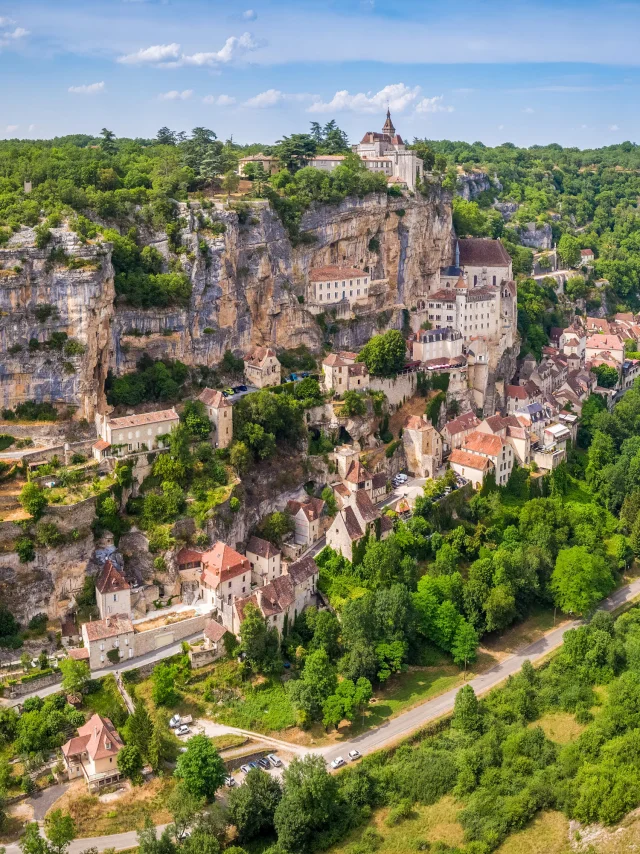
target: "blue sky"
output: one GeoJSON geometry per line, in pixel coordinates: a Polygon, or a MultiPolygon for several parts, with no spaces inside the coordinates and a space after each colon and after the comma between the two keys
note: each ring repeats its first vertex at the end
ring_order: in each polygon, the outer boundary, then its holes
{"type": "Polygon", "coordinates": [[[105,125],[121,136],[152,136],[163,124],[180,131],[203,125],[241,142],[273,142],[283,134],[307,130],[310,122],[336,119],[353,140],[381,126],[388,101],[397,130],[410,140],[415,136],[527,145],[551,142],[586,147],[640,139],[640,50],[640,2],[557,0],[443,3],[421,0],[175,0],[0,0],[0,138],[43,137],[79,132],[96,133],[105,125]]]}

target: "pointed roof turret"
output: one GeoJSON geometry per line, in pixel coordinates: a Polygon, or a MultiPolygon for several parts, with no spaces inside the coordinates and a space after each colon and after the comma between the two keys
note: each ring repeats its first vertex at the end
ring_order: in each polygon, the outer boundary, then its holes
{"type": "Polygon", "coordinates": [[[387,134],[390,136],[395,136],[395,128],[391,119],[390,113],[390,109],[388,107],[386,119],[382,130],[383,134],[387,134]]]}

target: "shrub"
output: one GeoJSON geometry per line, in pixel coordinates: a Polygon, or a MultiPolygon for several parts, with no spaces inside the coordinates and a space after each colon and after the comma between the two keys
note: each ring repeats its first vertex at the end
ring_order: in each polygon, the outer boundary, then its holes
{"type": "Polygon", "coordinates": [[[120,653],[118,648],[114,648],[107,652],[107,657],[109,661],[113,664],[117,664],[120,660],[120,653]]]}

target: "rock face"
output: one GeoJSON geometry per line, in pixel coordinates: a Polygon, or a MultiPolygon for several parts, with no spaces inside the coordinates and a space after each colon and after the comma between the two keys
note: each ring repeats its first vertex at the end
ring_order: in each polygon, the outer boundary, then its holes
{"type": "MultiPolygon", "coordinates": [[[[301,226],[306,239],[294,247],[276,213],[267,204],[252,206],[248,213],[218,209],[207,214],[224,223],[227,232],[216,238],[198,228],[200,205],[182,206],[187,225],[182,234],[182,264],[192,280],[192,301],[185,310],[139,311],[118,305],[113,324],[112,367],[117,374],[132,370],[142,351],[157,357],[178,358],[188,364],[216,365],[228,349],[242,352],[259,343],[291,348],[303,344],[317,351],[326,337],[339,347],[361,347],[379,328],[381,311],[389,311],[383,319],[385,327],[401,326],[403,308],[410,309],[448,256],[451,227],[450,196],[435,188],[430,198],[391,198],[385,195],[372,195],[362,199],[351,198],[336,206],[321,205],[305,213],[301,226]],[[304,307],[308,270],[328,264],[344,264],[368,268],[373,279],[389,279],[376,299],[348,320],[334,321],[329,314],[321,323],[304,307]]],[[[168,249],[162,235],[153,237],[154,246],[166,254],[168,249]]]]}
{"type": "Polygon", "coordinates": [[[114,295],[113,274],[109,244],[83,245],[74,233],[53,228],[51,241],[45,249],[36,249],[34,230],[23,227],[0,252],[0,405],[10,407],[25,400],[53,401],[78,407],[77,418],[90,418],[102,399],[107,368],[114,295]],[[56,332],[63,332],[83,345],[84,353],[66,356],[62,350],[46,344],[56,332]],[[49,257],[52,249],[59,251],[60,261],[54,262],[49,257]],[[70,268],[61,252],[78,265],[77,269],[70,268]]]}
{"type": "Polygon", "coordinates": [[[468,173],[463,172],[458,174],[457,194],[469,201],[473,200],[478,197],[481,193],[492,189],[492,187],[499,191],[503,188],[496,178],[492,181],[486,173],[479,170],[468,173]]]}
{"type": "Polygon", "coordinates": [[[539,224],[532,222],[522,226],[517,229],[519,235],[520,241],[524,246],[545,250],[551,249],[553,245],[553,238],[551,225],[549,223],[539,224]]]}

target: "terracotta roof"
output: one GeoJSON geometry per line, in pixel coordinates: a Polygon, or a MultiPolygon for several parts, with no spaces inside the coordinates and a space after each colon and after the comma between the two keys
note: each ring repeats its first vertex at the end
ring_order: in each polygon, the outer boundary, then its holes
{"type": "Polygon", "coordinates": [[[232,407],[232,405],[224,396],[221,391],[212,389],[206,387],[200,394],[197,399],[202,402],[207,406],[210,406],[214,408],[232,407]]]}
{"type": "Polygon", "coordinates": [[[109,443],[102,439],[98,439],[92,446],[92,448],[101,451],[105,450],[110,447],[111,447],[110,443],[109,443]]]}
{"type": "Polygon", "coordinates": [[[102,570],[96,582],[96,588],[100,594],[105,594],[130,589],[130,585],[119,571],[110,560],[106,560],[102,570]]]}
{"type": "Polygon", "coordinates": [[[283,612],[291,606],[295,600],[295,592],[293,580],[287,575],[283,575],[275,578],[269,583],[260,588],[256,592],[258,604],[264,616],[268,617],[276,615],[283,612]]]}
{"type": "Polygon", "coordinates": [[[174,407],[170,409],[138,414],[108,420],[108,422],[112,430],[171,421],[180,419],[174,407]]]}
{"type": "Polygon", "coordinates": [[[300,584],[319,573],[318,567],[313,557],[307,556],[291,564],[288,570],[288,574],[296,585],[300,584]]]}
{"type": "Polygon", "coordinates": [[[512,280],[511,280],[506,283],[506,286],[512,296],[515,297],[517,294],[517,287],[516,283],[512,280]]]}
{"type": "Polygon", "coordinates": [[[581,249],[580,252],[582,257],[590,257],[594,256],[594,254],[593,250],[589,249],[581,249]]]}
{"type": "Polygon", "coordinates": [[[333,265],[329,265],[316,268],[309,271],[309,280],[313,282],[320,282],[363,277],[369,277],[368,273],[357,268],[349,266],[333,265]]]}
{"type": "Polygon", "coordinates": [[[250,565],[248,559],[221,541],[217,541],[211,549],[202,554],[203,567],[202,574],[202,581],[212,587],[217,587],[219,583],[227,581],[246,572],[250,572],[250,565]]]}
{"type": "Polygon", "coordinates": [[[294,500],[290,500],[287,505],[287,510],[292,515],[296,515],[301,509],[309,522],[319,518],[324,508],[325,501],[311,497],[302,502],[294,500]]]}
{"type": "Polygon", "coordinates": [[[109,718],[94,714],[85,725],[78,728],[78,736],[72,738],[60,748],[66,757],[81,755],[85,751],[93,761],[116,756],[124,745],[116,729],[109,718]]]}
{"type": "Polygon", "coordinates": [[[342,161],[345,159],[345,155],[337,155],[321,154],[317,155],[309,160],[309,163],[313,163],[314,161],[323,160],[338,161],[342,161]]]}
{"type": "Polygon", "coordinates": [[[244,360],[246,363],[255,367],[261,367],[265,360],[270,357],[276,357],[275,351],[268,347],[257,347],[252,352],[245,356],[244,360]]]}
{"type": "Polygon", "coordinates": [[[345,481],[356,484],[371,479],[372,476],[361,463],[359,460],[353,460],[344,479],[345,481]]]}
{"type": "Polygon", "coordinates": [[[523,386],[511,385],[506,386],[506,394],[507,398],[513,398],[521,400],[527,399],[528,395],[526,390],[523,386]]]}
{"type": "Polygon", "coordinates": [[[350,351],[339,350],[341,351],[337,351],[337,355],[346,360],[356,361],[358,353],[350,351]]]}
{"type": "Polygon", "coordinates": [[[503,439],[500,436],[477,432],[474,432],[466,438],[463,448],[464,450],[486,455],[496,457],[501,453],[504,443],[503,439]]]}
{"type": "Polygon", "coordinates": [[[176,560],[179,566],[188,563],[193,563],[195,562],[202,563],[203,552],[186,547],[184,547],[176,554],[176,560]]]}
{"type": "Polygon", "coordinates": [[[529,397],[536,397],[541,394],[541,390],[537,384],[530,380],[528,380],[523,383],[523,387],[524,387],[529,397]]]}
{"type": "Polygon", "coordinates": [[[624,348],[623,342],[617,335],[601,334],[594,334],[586,341],[586,347],[590,349],[615,350],[619,350],[624,348]]]}
{"type": "Polygon", "coordinates": [[[333,353],[328,356],[322,362],[323,366],[336,367],[346,367],[349,363],[342,358],[338,354],[333,353]]]}
{"type": "Polygon", "coordinates": [[[245,551],[247,555],[251,553],[267,559],[272,558],[280,554],[280,550],[270,542],[264,539],[252,535],[248,542],[245,551]]]}
{"type": "Polygon", "coordinates": [[[479,238],[458,239],[460,266],[505,267],[511,263],[510,257],[500,240],[495,240],[479,238]]]}
{"type": "Polygon", "coordinates": [[[421,417],[413,415],[406,418],[404,425],[404,429],[409,430],[428,431],[434,428],[421,417]]]}
{"type": "Polygon", "coordinates": [[[523,427],[519,426],[507,426],[507,435],[512,438],[525,439],[527,438],[527,432],[523,427]]]}
{"type": "Polygon", "coordinates": [[[438,291],[434,293],[429,295],[428,300],[440,300],[444,301],[455,302],[456,296],[455,290],[450,289],[446,288],[438,291]]]}
{"type": "Polygon", "coordinates": [[[451,436],[470,429],[477,427],[480,422],[473,411],[469,411],[446,423],[444,428],[451,436]]]}
{"type": "Polygon", "coordinates": [[[364,363],[356,363],[348,366],[348,374],[351,376],[366,376],[368,373],[368,369],[364,363]]]}
{"type": "Polygon", "coordinates": [[[203,630],[205,636],[215,643],[219,642],[227,632],[227,629],[220,623],[213,619],[208,619],[203,630]]]}
{"type": "Polygon", "coordinates": [[[90,650],[86,647],[82,647],[78,648],[72,648],[68,650],[69,657],[75,660],[84,660],[89,659],[90,655],[90,650]]]}
{"type": "Polygon", "coordinates": [[[95,641],[134,632],[133,625],[130,618],[124,614],[112,615],[103,620],[97,620],[86,623],[84,625],[89,641],[95,641]]]}
{"type": "Polygon", "coordinates": [[[244,620],[244,611],[247,605],[250,604],[261,610],[257,600],[256,594],[252,594],[244,597],[239,597],[234,600],[234,607],[238,616],[240,623],[244,620]]]}
{"type": "Polygon", "coordinates": [[[481,471],[488,469],[492,464],[489,459],[460,449],[454,449],[451,454],[449,462],[454,463],[470,468],[481,471]]]}
{"type": "Polygon", "coordinates": [[[380,530],[381,534],[393,530],[393,519],[385,515],[381,517],[380,524],[380,530]]]}
{"type": "Polygon", "coordinates": [[[353,541],[359,539],[364,535],[353,509],[351,506],[347,506],[342,512],[344,522],[349,538],[353,541]]]}
{"type": "Polygon", "coordinates": [[[251,155],[241,158],[240,158],[239,162],[260,161],[275,161],[279,158],[273,155],[271,156],[260,153],[259,154],[251,155]]]}
{"type": "Polygon", "coordinates": [[[484,422],[491,430],[494,434],[501,430],[506,428],[507,424],[503,423],[503,419],[501,415],[497,414],[487,417],[484,422]]]}

